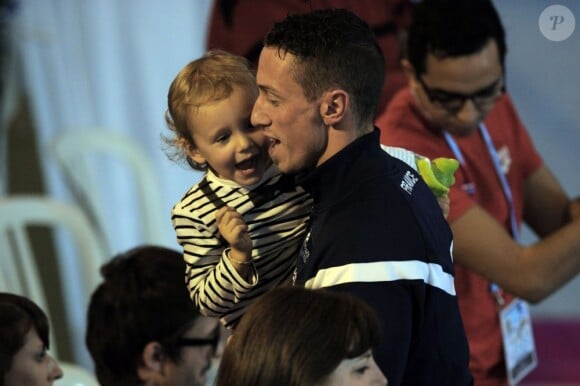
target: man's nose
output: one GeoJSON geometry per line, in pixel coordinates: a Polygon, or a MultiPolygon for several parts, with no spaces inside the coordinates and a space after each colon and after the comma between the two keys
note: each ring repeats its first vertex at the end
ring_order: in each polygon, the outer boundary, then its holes
{"type": "Polygon", "coordinates": [[[464,103],[462,108],[456,115],[457,119],[462,122],[471,125],[478,124],[480,117],[480,112],[476,105],[475,105],[471,99],[467,99],[464,103]]]}
{"type": "Polygon", "coordinates": [[[264,112],[261,106],[262,103],[260,97],[256,101],[253,108],[251,115],[251,125],[259,129],[265,129],[269,124],[269,120],[267,116],[264,112]]]}

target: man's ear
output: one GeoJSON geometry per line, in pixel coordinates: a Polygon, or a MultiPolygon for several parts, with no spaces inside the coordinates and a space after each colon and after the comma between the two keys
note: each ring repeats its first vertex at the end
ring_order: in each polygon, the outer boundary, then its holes
{"type": "Polygon", "coordinates": [[[166,358],[161,345],[157,342],[149,342],[144,348],[142,352],[142,357],[137,371],[139,378],[146,382],[156,380],[162,376],[163,368],[163,362],[166,358]]]}
{"type": "Polygon", "coordinates": [[[347,112],[350,102],[349,94],[345,90],[339,89],[334,89],[324,93],[321,100],[320,113],[322,119],[326,126],[334,126],[342,120],[347,112]]]}
{"type": "Polygon", "coordinates": [[[422,87],[417,79],[417,75],[415,70],[413,66],[406,58],[401,61],[402,68],[409,82],[411,92],[417,100],[417,94],[418,90],[422,88],[422,87]]]}
{"type": "Polygon", "coordinates": [[[410,63],[408,59],[402,59],[401,62],[401,66],[405,74],[409,79],[413,79],[415,76],[416,75],[415,72],[413,65],[410,63]]]}

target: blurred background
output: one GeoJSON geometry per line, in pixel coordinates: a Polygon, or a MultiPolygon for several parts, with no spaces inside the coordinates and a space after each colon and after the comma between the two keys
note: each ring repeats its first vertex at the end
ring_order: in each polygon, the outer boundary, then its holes
{"type": "MultiPolygon", "coordinates": [[[[98,0],[0,0],[1,67],[0,194],[42,194],[62,202],[82,205],[95,228],[104,229],[99,236],[108,257],[147,241],[179,249],[170,223],[170,210],[188,188],[199,180],[201,174],[169,160],[165,154],[162,136],[168,132],[164,120],[168,87],[179,70],[206,50],[213,4],[212,0],[98,0]],[[59,162],[56,139],[71,133],[103,132],[110,135],[103,141],[134,146],[145,158],[134,158],[143,166],[138,173],[147,174],[155,183],[147,189],[137,183],[130,165],[118,157],[89,159],[89,168],[96,177],[74,189],[73,178],[59,162]],[[96,212],[78,195],[82,186],[103,197],[96,212]],[[143,236],[143,227],[155,227],[154,238],[143,236]],[[156,195],[139,199],[142,190],[155,191],[156,195]],[[145,211],[158,220],[146,226],[145,211]]],[[[539,16],[548,5],[557,4],[566,6],[580,23],[580,3],[576,0],[549,1],[537,0],[494,0],[506,28],[508,44],[507,67],[507,87],[538,149],[567,192],[574,197],[580,194],[579,154],[580,134],[580,26],[564,41],[551,41],[543,35],[539,26],[539,16]]],[[[32,229],[42,282],[55,326],[61,357],[91,367],[84,345],[84,321],[87,297],[90,290],[79,273],[83,263],[64,235],[41,229],[32,229]]],[[[551,298],[532,308],[535,319],[580,324],[580,278],[576,278],[551,298]]],[[[580,342],[569,351],[580,364],[580,342]]],[[[69,148],[87,156],[85,147],[68,144],[69,148]]],[[[524,231],[523,243],[534,242],[533,233],[524,231]]],[[[297,2],[307,6],[308,2],[287,0],[289,12],[297,2]]],[[[253,18],[261,18],[261,9],[254,9],[253,18]]],[[[554,331],[554,339],[566,339],[554,331]]],[[[257,28],[253,34],[263,34],[257,28]]]]}

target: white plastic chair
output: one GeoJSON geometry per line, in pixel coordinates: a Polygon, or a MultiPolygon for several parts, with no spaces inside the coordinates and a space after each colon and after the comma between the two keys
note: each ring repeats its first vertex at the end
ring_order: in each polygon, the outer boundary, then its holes
{"type": "MultiPolygon", "coordinates": [[[[36,265],[42,261],[42,256],[35,256],[28,230],[29,226],[41,226],[66,232],[74,241],[75,249],[78,253],[78,260],[82,266],[81,276],[85,294],[90,294],[100,281],[99,269],[102,264],[106,259],[106,255],[98,241],[91,226],[83,212],[76,206],[59,202],[45,196],[27,195],[14,195],[10,196],[0,196],[0,279],[0,290],[27,296],[41,307],[47,314],[52,326],[56,321],[51,318],[51,314],[44,294],[49,289],[43,284],[36,265]]],[[[52,327],[50,333],[52,337],[51,351],[58,359],[58,350],[52,327]]],[[[68,291],[77,291],[80,289],[68,289],[68,291]]]]}
{"type": "MultiPolygon", "coordinates": [[[[105,130],[99,127],[90,127],[66,132],[58,136],[53,142],[51,148],[65,176],[71,191],[81,207],[86,210],[90,218],[96,225],[109,251],[114,253],[111,238],[112,232],[122,231],[107,227],[107,219],[119,214],[107,213],[107,202],[103,188],[111,185],[110,174],[114,171],[107,168],[103,169],[101,160],[116,161],[111,165],[116,169],[125,168],[135,184],[125,186],[134,188],[133,192],[139,203],[134,224],[141,228],[139,244],[167,245],[169,239],[168,228],[163,226],[169,221],[169,217],[163,213],[160,188],[151,161],[137,143],[122,133],[105,130]]],[[[129,215],[132,213],[128,210],[122,215],[129,215]]]]}
{"type": "Polygon", "coordinates": [[[88,371],[82,367],[76,364],[67,362],[59,362],[59,366],[63,372],[63,377],[55,382],[55,386],[99,386],[96,376],[92,374],[88,371]]]}

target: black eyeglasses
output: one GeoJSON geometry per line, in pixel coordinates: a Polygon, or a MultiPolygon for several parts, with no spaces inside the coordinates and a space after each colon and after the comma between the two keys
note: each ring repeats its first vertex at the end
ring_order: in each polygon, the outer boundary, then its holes
{"type": "Polygon", "coordinates": [[[467,99],[471,100],[476,107],[480,110],[492,104],[499,96],[505,92],[505,87],[503,81],[503,77],[501,77],[492,84],[482,89],[470,94],[466,94],[430,88],[423,80],[421,76],[417,74],[416,77],[431,102],[440,106],[446,110],[449,114],[454,115],[458,113],[463,107],[467,99]]]}
{"type": "Polygon", "coordinates": [[[208,338],[178,338],[176,342],[177,346],[186,347],[198,347],[207,345],[211,346],[214,351],[216,351],[220,340],[220,336],[216,334],[214,337],[208,338]]]}

